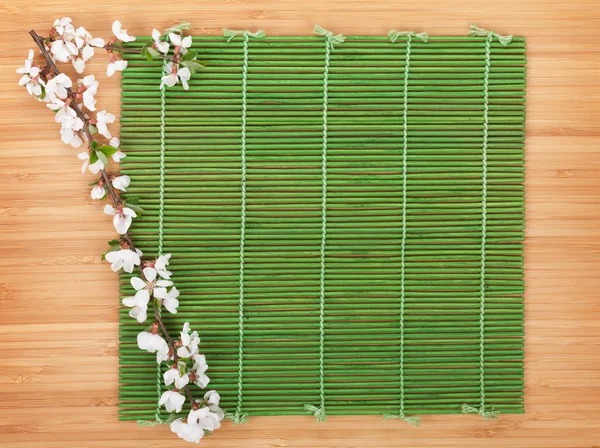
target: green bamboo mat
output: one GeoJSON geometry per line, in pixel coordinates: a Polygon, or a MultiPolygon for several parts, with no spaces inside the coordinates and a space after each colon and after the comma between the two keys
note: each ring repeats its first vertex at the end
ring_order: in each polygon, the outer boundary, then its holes
{"type": "MultiPolygon", "coordinates": [[[[165,315],[166,326],[176,333],[187,320],[200,332],[212,387],[220,392],[224,409],[234,412],[238,403],[249,416],[303,414],[304,404],[319,405],[323,397],[328,415],[397,413],[402,399],[406,414],[460,413],[463,402],[478,407],[482,393],[480,360],[483,355],[485,403],[503,413],[523,413],[523,289],[525,69],[525,40],[517,37],[506,47],[492,41],[486,90],[486,38],[473,37],[430,37],[428,44],[413,38],[408,59],[406,36],[392,44],[387,37],[348,37],[330,53],[327,86],[324,81],[326,51],[323,37],[271,37],[249,40],[244,101],[244,38],[194,37],[194,47],[207,68],[192,76],[189,92],[179,86],[165,90],[164,253],[172,253],[173,277],[182,294],[178,315],[165,315]],[[321,260],[323,195],[324,91],[327,95],[326,220],[324,298],[321,309],[321,260]],[[238,392],[240,360],[240,268],[242,205],[245,209],[241,398],[238,392]],[[482,235],[486,221],[484,347],[480,347],[482,235]],[[246,153],[246,200],[242,203],[242,142],[246,153]],[[403,179],[405,150],[407,179],[403,179]],[[487,170],[482,162],[486,146],[487,170]]],[[[121,170],[133,179],[127,194],[138,196],[146,213],[134,223],[131,234],[145,255],[157,254],[161,123],[161,61],[149,62],[136,55],[126,55],[130,67],[123,73],[121,135],[126,157],[121,170]]],[[[136,348],[135,335],[144,328],[122,310],[120,326],[120,419],[154,419],[157,399],[157,369],[154,358],[136,348]]],[[[127,276],[121,276],[121,295],[132,295],[127,276]]]]}

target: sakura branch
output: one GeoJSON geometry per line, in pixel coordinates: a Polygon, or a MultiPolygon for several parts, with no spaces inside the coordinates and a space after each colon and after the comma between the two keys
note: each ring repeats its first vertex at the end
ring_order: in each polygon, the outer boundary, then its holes
{"type": "Polygon", "coordinates": [[[63,142],[77,149],[86,143],[87,149],[77,155],[83,161],[82,173],[90,172],[98,177],[91,185],[91,199],[109,202],[104,205],[104,213],[113,216],[113,224],[120,237],[109,242],[110,250],[102,256],[111,264],[112,271],[132,273],[137,267],[140,276],[132,276],[130,282],[135,291],[134,296],[123,298],[123,306],[130,308],[129,315],[140,323],[148,322],[149,306],[152,311],[152,323],[137,335],[137,342],[140,349],[156,355],[157,364],[167,363],[168,368],[163,377],[165,385],[173,388],[163,393],[158,403],[171,413],[181,413],[187,397],[190,408],[187,419],[171,417],[171,430],[186,441],[198,443],[203,436],[219,428],[225,414],[219,407],[219,394],[215,391],[207,391],[201,399],[194,398],[190,385],[194,385],[202,389],[206,388],[210,380],[206,373],[208,367],[204,355],[199,353],[200,337],[186,322],[177,339],[171,337],[161,317],[163,307],[168,313],[177,314],[179,292],[171,278],[172,274],[168,269],[171,254],[159,254],[158,258],[150,260],[143,259],[143,253],[136,248],[129,232],[132,221],[143,211],[132,197],[125,199],[120,196],[130,186],[131,180],[127,175],[115,176],[108,173],[107,168],[111,163],[118,163],[126,156],[119,148],[119,139],[113,136],[109,129],[117,117],[105,110],[97,111],[95,99],[100,84],[94,75],[81,76],[74,82],[67,74],[60,71],[56,64],[70,62],[77,74],[83,74],[86,64],[95,54],[97,49],[106,50],[108,57],[107,76],[126,69],[128,62],[120,57],[124,53],[137,53],[151,60],[156,58],[165,60],[165,71],[160,87],[172,87],[179,83],[187,90],[190,76],[203,66],[196,59],[196,52],[190,49],[193,38],[182,34],[190,25],[186,23],[169,28],[163,33],[154,28],[152,38],[140,48],[134,49],[122,45],[136,40],[117,20],[112,25],[113,36],[106,44],[104,39],[92,36],[84,27],[75,28],[68,16],[55,21],[47,37],[42,37],[31,29],[30,33],[45,61],[39,65],[34,62],[34,51],[30,50],[24,65],[16,71],[22,76],[19,82],[31,96],[44,103],[54,114],[54,119],[60,126],[60,137],[63,142]]]}

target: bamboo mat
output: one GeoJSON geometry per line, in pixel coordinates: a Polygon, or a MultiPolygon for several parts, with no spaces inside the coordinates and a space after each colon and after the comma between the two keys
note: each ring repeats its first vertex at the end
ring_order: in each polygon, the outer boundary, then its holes
{"type": "MultiPolygon", "coordinates": [[[[195,37],[195,48],[207,67],[192,77],[189,92],[177,87],[166,90],[164,100],[164,252],[173,254],[174,281],[182,292],[179,314],[165,318],[173,332],[187,320],[199,330],[210,367],[211,387],[221,392],[223,407],[231,412],[238,406],[250,415],[304,414],[303,405],[325,403],[328,415],[396,413],[403,402],[407,414],[458,413],[464,403],[477,406],[484,391],[487,405],[505,413],[523,412],[523,287],[525,42],[517,37],[506,48],[495,41],[491,44],[488,76],[485,38],[431,37],[426,44],[414,38],[408,55],[406,37],[391,43],[387,37],[349,37],[331,52],[325,80],[326,45],[321,37],[271,37],[249,40],[245,59],[243,38],[212,37],[195,37]],[[485,265],[484,312],[482,321],[481,266],[485,265]],[[243,152],[247,180],[242,188],[243,152]],[[243,270],[243,301],[240,297],[241,266],[243,270]],[[486,342],[480,347],[482,323],[486,342]]],[[[146,212],[133,226],[132,235],[146,255],[156,254],[158,238],[161,119],[161,62],[149,62],[128,54],[129,68],[123,73],[121,135],[127,155],[121,170],[133,179],[128,194],[137,196],[146,212]]],[[[135,336],[142,328],[122,311],[120,330],[120,419],[154,419],[157,398],[157,367],[135,344],[135,336]]],[[[121,295],[132,294],[126,276],[121,277],[121,295]]]]}

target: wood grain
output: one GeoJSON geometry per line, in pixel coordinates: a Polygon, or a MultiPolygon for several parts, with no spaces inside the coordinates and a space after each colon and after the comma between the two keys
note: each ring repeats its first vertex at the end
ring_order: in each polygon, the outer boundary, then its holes
{"type": "MultiPolygon", "coordinates": [[[[0,397],[0,447],[139,447],[188,446],[175,439],[166,427],[146,428],[117,421],[117,280],[99,256],[113,233],[109,219],[89,198],[88,177],[80,175],[76,151],[62,144],[48,111],[16,86],[19,76],[14,72],[32,46],[26,33],[30,27],[44,33],[56,16],[68,15],[97,35],[108,36],[111,22],[118,17],[133,34],[148,33],[152,26],[163,26],[190,19],[195,34],[219,34],[222,27],[264,29],[270,34],[309,34],[314,23],[344,34],[384,34],[391,28],[464,35],[470,22],[502,33],[524,35],[528,45],[526,290],[526,415],[504,415],[491,423],[474,416],[426,416],[420,429],[374,417],[334,417],[318,426],[311,417],[253,418],[250,424],[234,427],[229,423],[202,444],[207,447],[545,447],[591,447],[600,445],[600,261],[600,140],[598,103],[600,99],[600,59],[597,48],[600,25],[600,3],[594,0],[514,2],[427,0],[417,2],[349,1],[216,1],[152,3],[145,1],[54,2],[17,0],[0,3],[1,39],[0,73],[2,149],[0,153],[0,273],[0,397]]],[[[99,96],[99,107],[118,112],[119,80],[99,76],[102,92],[99,96]]],[[[106,63],[100,54],[89,69],[102,71],[106,63]]]]}

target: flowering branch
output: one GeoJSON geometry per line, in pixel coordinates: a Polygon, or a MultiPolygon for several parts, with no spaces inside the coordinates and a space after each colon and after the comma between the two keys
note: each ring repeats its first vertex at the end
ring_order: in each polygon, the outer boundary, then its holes
{"type": "Polygon", "coordinates": [[[88,144],[88,151],[77,155],[84,163],[81,172],[89,171],[100,176],[91,191],[91,198],[100,200],[110,197],[112,204],[104,205],[104,212],[113,216],[113,225],[121,237],[110,242],[111,250],[102,257],[111,263],[112,271],[122,270],[131,274],[136,265],[141,275],[131,277],[131,284],[136,291],[135,296],[123,298],[123,305],[131,308],[129,315],[141,323],[146,321],[148,306],[151,299],[154,316],[152,325],[137,335],[137,342],[140,349],[155,353],[159,364],[165,362],[169,367],[163,376],[165,384],[174,387],[161,395],[158,405],[165,407],[168,412],[180,413],[187,396],[191,409],[186,421],[178,419],[171,422],[171,430],[184,440],[197,443],[205,434],[219,428],[224,415],[219,406],[220,395],[215,391],[208,391],[202,399],[195,399],[189,387],[191,383],[205,389],[210,380],[205,373],[208,368],[205,357],[198,352],[200,337],[186,322],[177,340],[173,339],[164,324],[161,314],[162,307],[173,314],[177,312],[179,292],[170,279],[172,273],[167,270],[171,254],[161,255],[153,261],[142,260],[143,253],[135,247],[128,230],[134,218],[143,211],[131,197],[124,201],[118,192],[128,189],[131,179],[127,176],[110,176],[106,170],[110,158],[117,163],[126,156],[118,149],[120,141],[109,132],[108,127],[117,118],[103,109],[93,117],[84,111],[95,112],[95,97],[99,83],[92,74],[78,80],[76,90],[69,77],[58,69],[56,62],[71,62],[78,73],[82,73],[86,63],[94,54],[94,48],[105,48],[110,60],[107,70],[108,76],[127,68],[127,61],[117,58],[116,53],[139,53],[151,60],[155,58],[169,60],[160,87],[181,83],[187,91],[190,75],[203,66],[196,61],[196,52],[189,50],[193,38],[182,36],[182,31],[190,26],[185,23],[168,29],[162,35],[156,28],[152,32],[152,39],[139,50],[122,48],[122,42],[130,42],[136,39],[123,30],[119,21],[115,21],[112,28],[115,37],[107,44],[100,38],[95,38],[82,27],[75,29],[68,17],[56,20],[46,39],[33,30],[29,32],[46,61],[42,67],[33,64],[34,53],[31,49],[24,66],[16,70],[23,75],[19,82],[29,93],[56,113],[55,121],[61,124],[61,139],[74,147],[82,146],[84,139],[88,144]],[[110,141],[104,144],[100,136],[110,141]]]}

